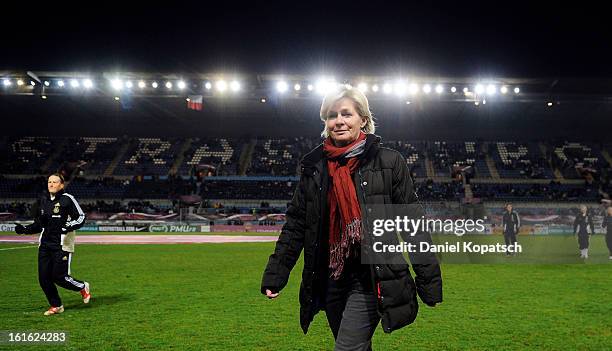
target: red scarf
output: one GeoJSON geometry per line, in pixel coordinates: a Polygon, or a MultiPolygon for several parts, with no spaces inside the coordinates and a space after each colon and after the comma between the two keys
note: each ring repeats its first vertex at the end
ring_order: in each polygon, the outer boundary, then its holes
{"type": "Polygon", "coordinates": [[[347,146],[341,147],[334,146],[330,138],[325,139],[323,150],[328,159],[327,163],[329,174],[332,179],[332,185],[328,194],[328,204],[330,211],[329,236],[329,246],[330,250],[329,263],[332,278],[337,280],[343,271],[345,259],[349,257],[352,251],[356,250],[361,238],[361,213],[354,184],[351,175],[359,167],[359,161],[357,157],[343,159],[345,155],[367,137],[364,133],[360,133],[359,138],[347,146]]]}

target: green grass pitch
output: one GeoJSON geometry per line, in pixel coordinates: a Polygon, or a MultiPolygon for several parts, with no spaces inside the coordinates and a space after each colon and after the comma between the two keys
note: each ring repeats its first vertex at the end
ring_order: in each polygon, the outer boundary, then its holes
{"type": "MultiPolygon", "coordinates": [[[[83,304],[78,293],[59,289],[66,309],[62,315],[46,317],[42,314],[48,306],[36,280],[36,248],[29,245],[3,244],[0,249],[30,246],[22,249],[0,250],[0,299],[1,303],[0,331],[25,331],[64,330],[69,332],[69,342],[62,346],[0,345],[0,349],[57,350],[327,350],[333,349],[333,340],[323,312],[316,316],[308,335],[303,335],[298,323],[298,291],[302,262],[294,270],[289,284],[277,300],[269,300],[259,293],[261,274],[274,243],[233,243],[225,244],[128,245],[78,245],[72,264],[73,276],[91,282],[93,298],[89,305],[83,304]]],[[[609,350],[612,344],[612,261],[600,264],[443,264],[444,302],[433,309],[423,305],[415,323],[391,334],[384,334],[379,328],[374,336],[374,350],[609,350]]],[[[605,255],[603,237],[593,238],[593,255],[605,255]]]]}

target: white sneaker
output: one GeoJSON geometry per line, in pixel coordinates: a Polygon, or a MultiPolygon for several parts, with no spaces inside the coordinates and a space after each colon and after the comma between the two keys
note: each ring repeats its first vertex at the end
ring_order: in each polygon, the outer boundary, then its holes
{"type": "Polygon", "coordinates": [[[51,307],[45,312],[44,313],[45,316],[48,316],[56,314],[63,313],[64,312],[64,308],[62,304],[61,306],[57,307],[51,307]]]}
{"type": "Polygon", "coordinates": [[[84,282],[85,287],[80,291],[81,295],[82,295],[83,301],[85,304],[89,303],[91,296],[90,291],[90,287],[88,282],[84,282]]]}
{"type": "Polygon", "coordinates": [[[609,260],[612,260],[612,256],[611,257],[610,255],[609,260]]]}

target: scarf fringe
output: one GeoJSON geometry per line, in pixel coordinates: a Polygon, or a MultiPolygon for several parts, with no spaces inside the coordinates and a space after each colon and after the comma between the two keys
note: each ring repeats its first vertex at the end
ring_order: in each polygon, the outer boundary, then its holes
{"type": "Polygon", "coordinates": [[[355,244],[360,242],[361,238],[362,223],[360,219],[356,218],[351,221],[345,228],[341,236],[341,240],[330,247],[330,259],[329,266],[331,269],[331,277],[335,280],[339,279],[344,268],[345,259],[349,258],[351,254],[351,250],[356,248],[355,244]]]}

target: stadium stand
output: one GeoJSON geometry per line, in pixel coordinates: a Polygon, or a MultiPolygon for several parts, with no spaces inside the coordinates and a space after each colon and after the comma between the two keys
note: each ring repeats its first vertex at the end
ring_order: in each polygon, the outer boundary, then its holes
{"type": "Polygon", "coordinates": [[[20,138],[4,138],[0,144],[0,164],[2,164],[2,174],[40,174],[46,171],[44,168],[45,164],[58,148],[63,140],[53,140],[47,137],[24,137],[20,138]]]}
{"type": "Polygon", "coordinates": [[[130,141],[129,147],[114,172],[115,175],[132,175],[136,174],[149,175],[167,175],[169,172],[178,154],[179,149],[184,141],[180,139],[144,138],[138,138],[130,141]]]}
{"type": "Polygon", "coordinates": [[[241,145],[245,145],[245,141],[222,138],[196,138],[191,140],[190,146],[184,153],[184,160],[181,164],[179,170],[180,175],[195,175],[199,169],[210,169],[214,171],[213,174],[221,176],[232,175],[237,175],[239,171],[239,167],[238,163],[241,150],[241,145]]]}
{"type": "Polygon", "coordinates": [[[489,153],[493,158],[498,172],[501,178],[528,179],[554,179],[554,174],[548,162],[536,143],[531,142],[527,143],[513,142],[496,142],[490,144],[489,153]]]}
{"type": "Polygon", "coordinates": [[[296,137],[296,138],[273,139],[263,138],[258,139],[253,152],[251,165],[247,171],[247,175],[276,176],[289,176],[298,174],[298,170],[299,162],[303,156],[321,142],[320,139],[312,138],[296,137]]]}

